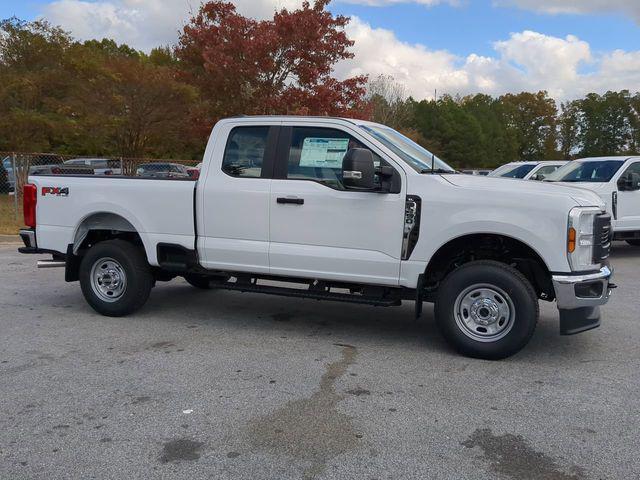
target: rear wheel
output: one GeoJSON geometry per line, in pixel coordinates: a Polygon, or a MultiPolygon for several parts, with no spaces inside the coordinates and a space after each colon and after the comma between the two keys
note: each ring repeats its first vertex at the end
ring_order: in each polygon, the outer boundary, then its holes
{"type": "Polygon", "coordinates": [[[539,314],[539,308],[536,294],[530,283],[519,271],[508,265],[493,261],[477,261],[466,264],[450,273],[442,283],[439,289],[435,307],[436,321],[445,339],[457,350],[467,356],[488,359],[501,359],[515,354],[527,344],[534,332],[539,314]]]}
{"type": "Polygon", "coordinates": [[[132,313],[142,307],[148,298],[154,280],[145,256],[141,248],[122,240],[108,240],[97,244],[91,248],[83,258],[81,262],[79,274],[81,289],[86,300],[96,312],[108,316],[122,316],[132,313]]]}
{"type": "Polygon", "coordinates": [[[639,246],[640,248],[640,239],[636,239],[632,240],[626,240],[626,242],[630,245],[635,246],[639,246]]]}

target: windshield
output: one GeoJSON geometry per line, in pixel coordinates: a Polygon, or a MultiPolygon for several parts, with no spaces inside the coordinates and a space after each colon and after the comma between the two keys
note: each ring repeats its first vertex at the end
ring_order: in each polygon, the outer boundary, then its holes
{"type": "Polygon", "coordinates": [[[363,129],[373,136],[417,171],[423,173],[432,169],[432,160],[434,171],[447,172],[455,173],[455,169],[452,168],[443,161],[424,148],[407,137],[392,129],[387,127],[366,125],[360,125],[363,129]]]}
{"type": "Polygon", "coordinates": [[[488,176],[495,177],[512,178],[519,179],[523,179],[528,173],[532,171],[536,164],[507,164],[491,172],[488,176]]]}
{"type": "Polygon", "coordinates": [[[624,163],[623,160],[582,161],[581,161],[578,160],[570,162],[545,178],[546,181],[579,182],[605,183],[611,180],[612,178],[624,163]]]}

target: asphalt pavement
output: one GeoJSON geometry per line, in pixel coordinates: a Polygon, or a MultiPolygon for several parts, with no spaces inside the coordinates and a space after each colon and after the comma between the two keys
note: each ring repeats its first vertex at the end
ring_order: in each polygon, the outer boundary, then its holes
{"type": "Polygon", "coordinates": [[[430,305],[419,322],[414,321],[412,303],[391,309],[225,291],[199,291],[180,279],[157,285],[141,312],[126,318],[107,318],[94,313],[83,300],[78,283],[65,284],[62,269],[36,270],[35,261],[46,256],[18,255],[15,245],[0,247],[0,479],[142,478],[219,479],[620,479],[640,478],[640,308],[640,249],[616,243],[612,261],[619,287],[604,312],[601,328],[572,337],[559,337],[556,305],[541,303],[541,320],[530,346],[511,359],[495,362],[467,359],[450,350],[436,330],[430,305]]]}

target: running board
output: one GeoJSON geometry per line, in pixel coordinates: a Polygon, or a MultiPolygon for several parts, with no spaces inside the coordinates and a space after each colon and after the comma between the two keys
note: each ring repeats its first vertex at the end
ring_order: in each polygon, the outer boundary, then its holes
{"type": "Polygon", "coordinates": [[[211,282],[210,288],[232,290],[243,292],[250,292],[301,298],[307,298],[319,300],[324,300],[378,306],[400,306],[402,301],[398,298],[390,298],[367,296],[355,294],[335,293],[324,291],[316,291],[312,290],[270,286],[266,285],[258,285],[254,283],[240,283],[236,282],[218,283],[211,282]]]}

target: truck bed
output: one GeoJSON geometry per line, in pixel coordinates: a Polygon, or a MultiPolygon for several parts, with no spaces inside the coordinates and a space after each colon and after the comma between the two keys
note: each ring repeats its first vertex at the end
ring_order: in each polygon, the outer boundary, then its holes
{"type": "Polygon", "coordinates": [[[48,250],[63,252],[81,235],[83,222],[100,222],[100,214],[116,215],[132,225],[139,234],[146,248],[149,264],[157,265],[156,244],[161,243],[171,243],[193,250],[195,239],[194,214],[194,190],[196,183],[188,179],[181,180],[154,179],[137,177],[44,175],[29,177],[29,182],[37,186],[36,229],[38,248],[48,250]]]}

